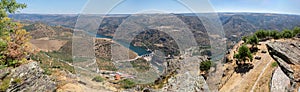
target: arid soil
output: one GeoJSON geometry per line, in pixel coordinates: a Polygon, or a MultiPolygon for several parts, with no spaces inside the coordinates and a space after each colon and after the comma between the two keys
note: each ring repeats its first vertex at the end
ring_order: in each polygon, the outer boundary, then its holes
{"type": "Polygon", "coordinates": [[[44,52],[52,51],[56,51],[60,49],[61,47],[65,45],[67,41],[59,40],[39,40],[34,39],[30,40],[30,43],[33,44],[33,47],[41,51],[46,51],[44,52]]]}
{"type": "Polygon", "coordinates": [[[244,65],[248,65],[251,67],[245,68],[237,68],[237,64],[236,66],[235,61],[232,56],[237,53],[237,49],[241,44],[243,42],[239,42],[232,50],[228,56],[227,58],[232,61],[224,65],[224,67],[225,71],[221,83],[224,84],[220,86],[220,92],[242,92],[257,91],[261,91],[268,92],[269,90],[269,84],[271,79],[272,73],[275,68],[271,66],[271,63],[275,62],[272,58],[268,53],[262,53],[262,51],[267,51],[266,42],[261,42],[259,43],[261,44],[256,47],[260,50],[253,55],[253,60],[252,62],[248,62],[244,65]],[[262,60],[259,60],[255,59],[255,56],[260,56],[262,60]]]}

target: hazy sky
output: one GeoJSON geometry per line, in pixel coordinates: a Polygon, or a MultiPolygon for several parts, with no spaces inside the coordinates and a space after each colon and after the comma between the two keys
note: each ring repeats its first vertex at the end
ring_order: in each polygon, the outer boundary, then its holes
{"type": "MultiPolygon", "coordinates": [[[[300,0],[209,0],[211,7],[217,12],[248,12],[269,13],[275,13],[296,14],[300,14],[300,0]]],[[[100,9],[110,4],[103,4],[103,1],[110,1],[108,0],[97,0],[97,2],[89,3],[89,0],[16,0],[22,3],[26,3],[28,7],[20,11],[20,13],[30,13],[53,14],[76,14],[80,13],[86,7],[92,8],[97,7],[100,9]],[[98,6],[102,3],[103,6],[98,6]]],[[[124,0],[123,2],[115,6],[111,11],[111,13],[136,13],[145,11],[150,10],[156,10],[163,11],[171,13],[187,13],[192,12],[186,7],[180,3],[175,0],[124,0]]],[[[199,3],[199,7],[203,6],[203,4],[199,3]]]]}

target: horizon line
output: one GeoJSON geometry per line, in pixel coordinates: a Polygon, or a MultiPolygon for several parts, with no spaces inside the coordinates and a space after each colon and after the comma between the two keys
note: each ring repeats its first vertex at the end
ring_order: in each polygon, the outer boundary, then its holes
{"type": "MultiPolygon", "coordinates": [[[[146,13],[140,13],[143,14],[198,14],[213,13],[246,13],[261,14],[277,14],[281,15],[279,14],[284,15],[300,15],[300,14],[292,13],[286,13],[270,12],[234,12],[228,11],[230,12],[226,12],[220,11],[222,12],[208,12],[194,13],[190,12],[174,13],[150,13],[152,12],[146,13]]],[[[81,15],[81,13],[13,13],[15,14],[10,14],[8,15],[21,14],[30,14],[45,15],[81,15]]],[[[112,13],[106,14],[92,13],[88,13],[86,14],[95,15],[125,15],[140,14],[138,13],[112,13]]]]}

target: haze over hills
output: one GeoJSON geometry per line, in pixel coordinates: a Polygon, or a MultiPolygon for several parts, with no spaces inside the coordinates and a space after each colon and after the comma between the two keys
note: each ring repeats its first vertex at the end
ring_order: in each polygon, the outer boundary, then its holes
{"type": "MultiPolygon", "coordinates": [[[[261,29],[268,30],[276,30],[280,31],[286,29],[292,29],[297,26],[300,26],[300,15],[277,14],[265,13],[218,13],[219,18],[222,23],[225,35],[228,40],[227,45],[229,48],[234,45],[237,41],[239,41],[242,36],[251,34],[256,31],[261,29]]],[[[54,14],[14,14],[9,16],[17,21],[21,21],[29,23],[32,22],[41,22],[50,25],[59,25],[64,27],[73,28],[77,21],[79,15],[73,14],[75,15],[69,14],[64,15],[54,14]]],[[[158,49],[162,50],[167,53],[179,53],[175,50],[179,47],[175,44],[168,44],[164,42],[172,42],[172,38],[166,34],[158,30],[154,29],[144,29],[145,33],[140,34],[133,40],[132,44],[138,45],[142,41],[148,41],[145,43],[151,43],[152,45],[146,47],[149,49],[158,49]],[[146,38],[144,34],[151,35],[151,38],[146,38]],[[160,45],[164,45],[163,48],[152,44],[160,45]],[[153,32],[147,32],[151,30],[153,32]]],[[[184,13],[180,14],[164,14],[171,17],[175,16],[188,25],[192,32],[198,44],[204,46],[210,45],[208,37],[208,33],[203,25],[203,20],[199,20],[195,14],[189,13],[184,13]]],[[[93,25],[95,26],[99,26],[99,30],[97,32],[98,35],[110,36],[114,36],[115,32],[120,25],[122,23],[132,15],[129,14],[112,14],[110,15],[106,15],[100,25],[93,25]]],[[[100,18],[96,16],[105,16],[103,15],[89,15],[84,17],[86,22],[94,21],[100,18]]],[[[203,15],[207,15],[210,13],[200,13],[200,18],[203,15]]],[[[151,16],[153,14],[143,14],[151,16]]],[[[138,27],[138,24],[133,26],[138,27]]],[[[81,28],[84,29],[89,29],[87,28],[81,28]]],[[[138,15],[143,15],[142,13],[138,15]]],[[[150,19],[146,21],[151,21],[150,19]]],[[[145,25],[141,27],[146,27],[145,25]]],[[[88,26],[83,27],[89,27],[88,26]]]]}
{"type": "MultiPolygon", "coordinates": [[[[219,13],[219,16],[222,23],[227,37],[228,37],[233,34],[236,35],[244,35],[244,34],[249,32],[253,32],[260,29],[271,30],[276,30],[291,29],[295,27],[296,26],[300,26],[300,15],[275,14],[265,13],[219,13]]],[[[77,20],[78,15],[74,15],[70,14],[69,15],[49,14],[12,14],[14,15],[10,15],[10,17],[20,21],[26,21],[41,22],[45,23],[49,25],[60,25],[65,27],[74,28],[75,25],[77,20]]],[[[105,15],[110,17],[104,19],[102,24],[111,21],[107,24],[113,25],[117,27],[121,22],[131,15],[129,14],[115,14],[111,15],[105,15]]],[[[195,14],[190,14],[186,13],[188,14],[174,14],[179,17],[184,21],[187,21],[187,25],[189,19],[195,19],[195,14]]]]}

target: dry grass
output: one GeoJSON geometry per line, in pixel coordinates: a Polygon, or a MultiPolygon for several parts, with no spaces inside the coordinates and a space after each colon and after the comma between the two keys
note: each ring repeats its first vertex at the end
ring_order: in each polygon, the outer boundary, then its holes
{"type": "Polygon", "coordinates": [[[36,47],[36,49],[38,49],[42,51],[48,52],[49,51],[58,51],[61,47],[67,43],[67,41],[57,40],[37,40],[33,39],[29,42],[33,44],[31,45],[35,45],[32,47],[36,47]]]}
{"type": "MultiPolygon", "coordinates": [[[[271,79],[273,72],[276,68],[277,67],[272,67],[272,65],[268,66],[267,68],[258,82],[254,89],[254,92],[270,92],[270,85],[269,85],[272,80],[271,79]]],[[[272,63],[275,62],[274,60],[272,63]]]]}
{"type": "MultiPolygon", "coordinates": [[[[228,73],[230,73],[223,77],[222,82],[225,84],[220,88],[220,92],[231,92],[229,91],[238,92],[246,92],[250,91],[255,84],[256,81],[257,83],[255,87],[254,86],[254,91],[264,91],[268,92],[269,90],[269,83],[271,80],[272,73],[274,70],[270,63],[275,62],[272,58],[268,53],[261,53],[262,50],[267,51],[267,49],[265,43],[263,43],[257,47],[260,49],[254,56],[259,56],[263,58],[260,60],[255,60],[253,57],[253,61],[252,63],[254,66],[254,68],[244,74],[242,74],[234,72],[235,71],[230,69],[232,69],[231,67],[237,66],[233,62],[229,64],[225,65],[226,66],[225,69],[229,67],[228,73]],[[261,73],[262,75],[263,76],[259,77],[261,73]]],[[[228,56],[230,57],[228,58],[233,60],[232,56],[228,56]]],[[[234,52],[233,50],[232,54],[234,52]]]]}

